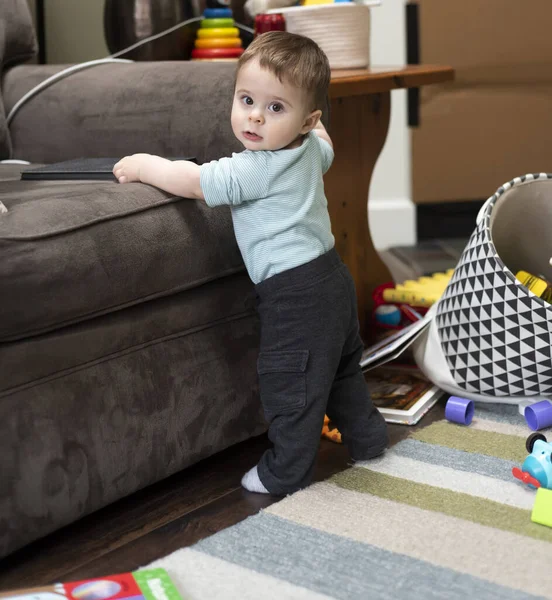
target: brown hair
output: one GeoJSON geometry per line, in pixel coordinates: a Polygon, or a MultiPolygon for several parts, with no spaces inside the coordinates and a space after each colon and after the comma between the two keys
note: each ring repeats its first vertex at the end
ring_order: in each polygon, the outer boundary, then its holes
{"type": "Polygon", "coordinates": [[[285,80],[296,86],[307,91],[314,104],[313,109],[324,109],[331,76],[331,72],[327,56],[313,40],[304,36],[282,31],[271,31],[257,36],[241,56],[238,62],[237,73],[248,62],[253,59],[257,59],[261,67],[269,70],[281,81],[285,80]]]}

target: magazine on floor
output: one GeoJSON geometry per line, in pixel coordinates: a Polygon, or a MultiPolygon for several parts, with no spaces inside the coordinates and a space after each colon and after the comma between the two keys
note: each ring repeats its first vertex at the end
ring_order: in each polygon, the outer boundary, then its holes
{"type": "Polygon", "coordinates": [[[444,391],[427,379],[423,373],[414,366],[390,365],[382,365],[364,372],[365,379],[373,402],[387,422],[409,425],[415,425],[435,404],[444,395],[444,391]]]}
{"type": "Polygon", "coordinates": [[[430,310],[424,317],[408,326],[388,336],[365,349],[361,358],[360,364],[363,371],[374,368],[378,366],[397,359],[425,329],[430,323],[434,313],[430,310]]]}

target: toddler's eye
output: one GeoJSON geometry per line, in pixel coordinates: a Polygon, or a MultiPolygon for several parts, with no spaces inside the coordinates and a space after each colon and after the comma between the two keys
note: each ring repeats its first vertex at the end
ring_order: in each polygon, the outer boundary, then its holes
{"type": "Polygon", "coordinates": [[[243,103],[249,106],[253,105],[253,100],[251,97],[247,96],[244,96],[241,98],[243,103]]]}
{"type": "Polygon", "coordinates": [[[269,110],[276,113],[283,111],[283,105],[277,102],[275,102],[269,105],[269,110]]]}

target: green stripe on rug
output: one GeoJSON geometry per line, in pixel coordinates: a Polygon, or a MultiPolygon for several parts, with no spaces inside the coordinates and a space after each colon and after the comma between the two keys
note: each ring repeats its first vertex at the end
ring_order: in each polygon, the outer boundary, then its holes
{"type": "Polygon", "coordinates": [[[465,494],[414,482],[377,472],[371,471],[365,467],[354,467],[329,478],[331,483],[352,491],[371,494],[375,496],[464,519],[473,522],[526,536],[535,539],[552,542],[552,529],[546,528],[532,522],[530,518],[530,511],[517,508],[465,494]]]}
{"type": "Polygon", "coordinates": [[[452,424],[446,421],[439,421],[412,434],[411,437],[422,442],[443,446],[472,453],[476,453],[499,458],[521,464],[525,460],[527,453],[523,440],[518,436],[479,430],[452,424]]]}

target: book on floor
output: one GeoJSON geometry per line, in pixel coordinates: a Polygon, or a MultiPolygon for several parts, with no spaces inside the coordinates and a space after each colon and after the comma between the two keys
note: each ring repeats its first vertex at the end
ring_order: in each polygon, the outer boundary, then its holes
{"type": "Polygon", "coordinates": [[[434,405],[445,393],[440,388],[427,379],[423,373],[415,367],[395,365],[382,365],[364,372],[365,379],[373,402],[387,422],[410,425],[415,425],[434,405]]]}
{"type": "Polygon", "coordinates": [[[5,600],[134,600],[184,600],[177,590],[166,571],[158,568],[106,576],[99,578],[63,583],[59,583],[47,586],[20,589],[7,592],[0,592],[0,599],[5,600]]]}

